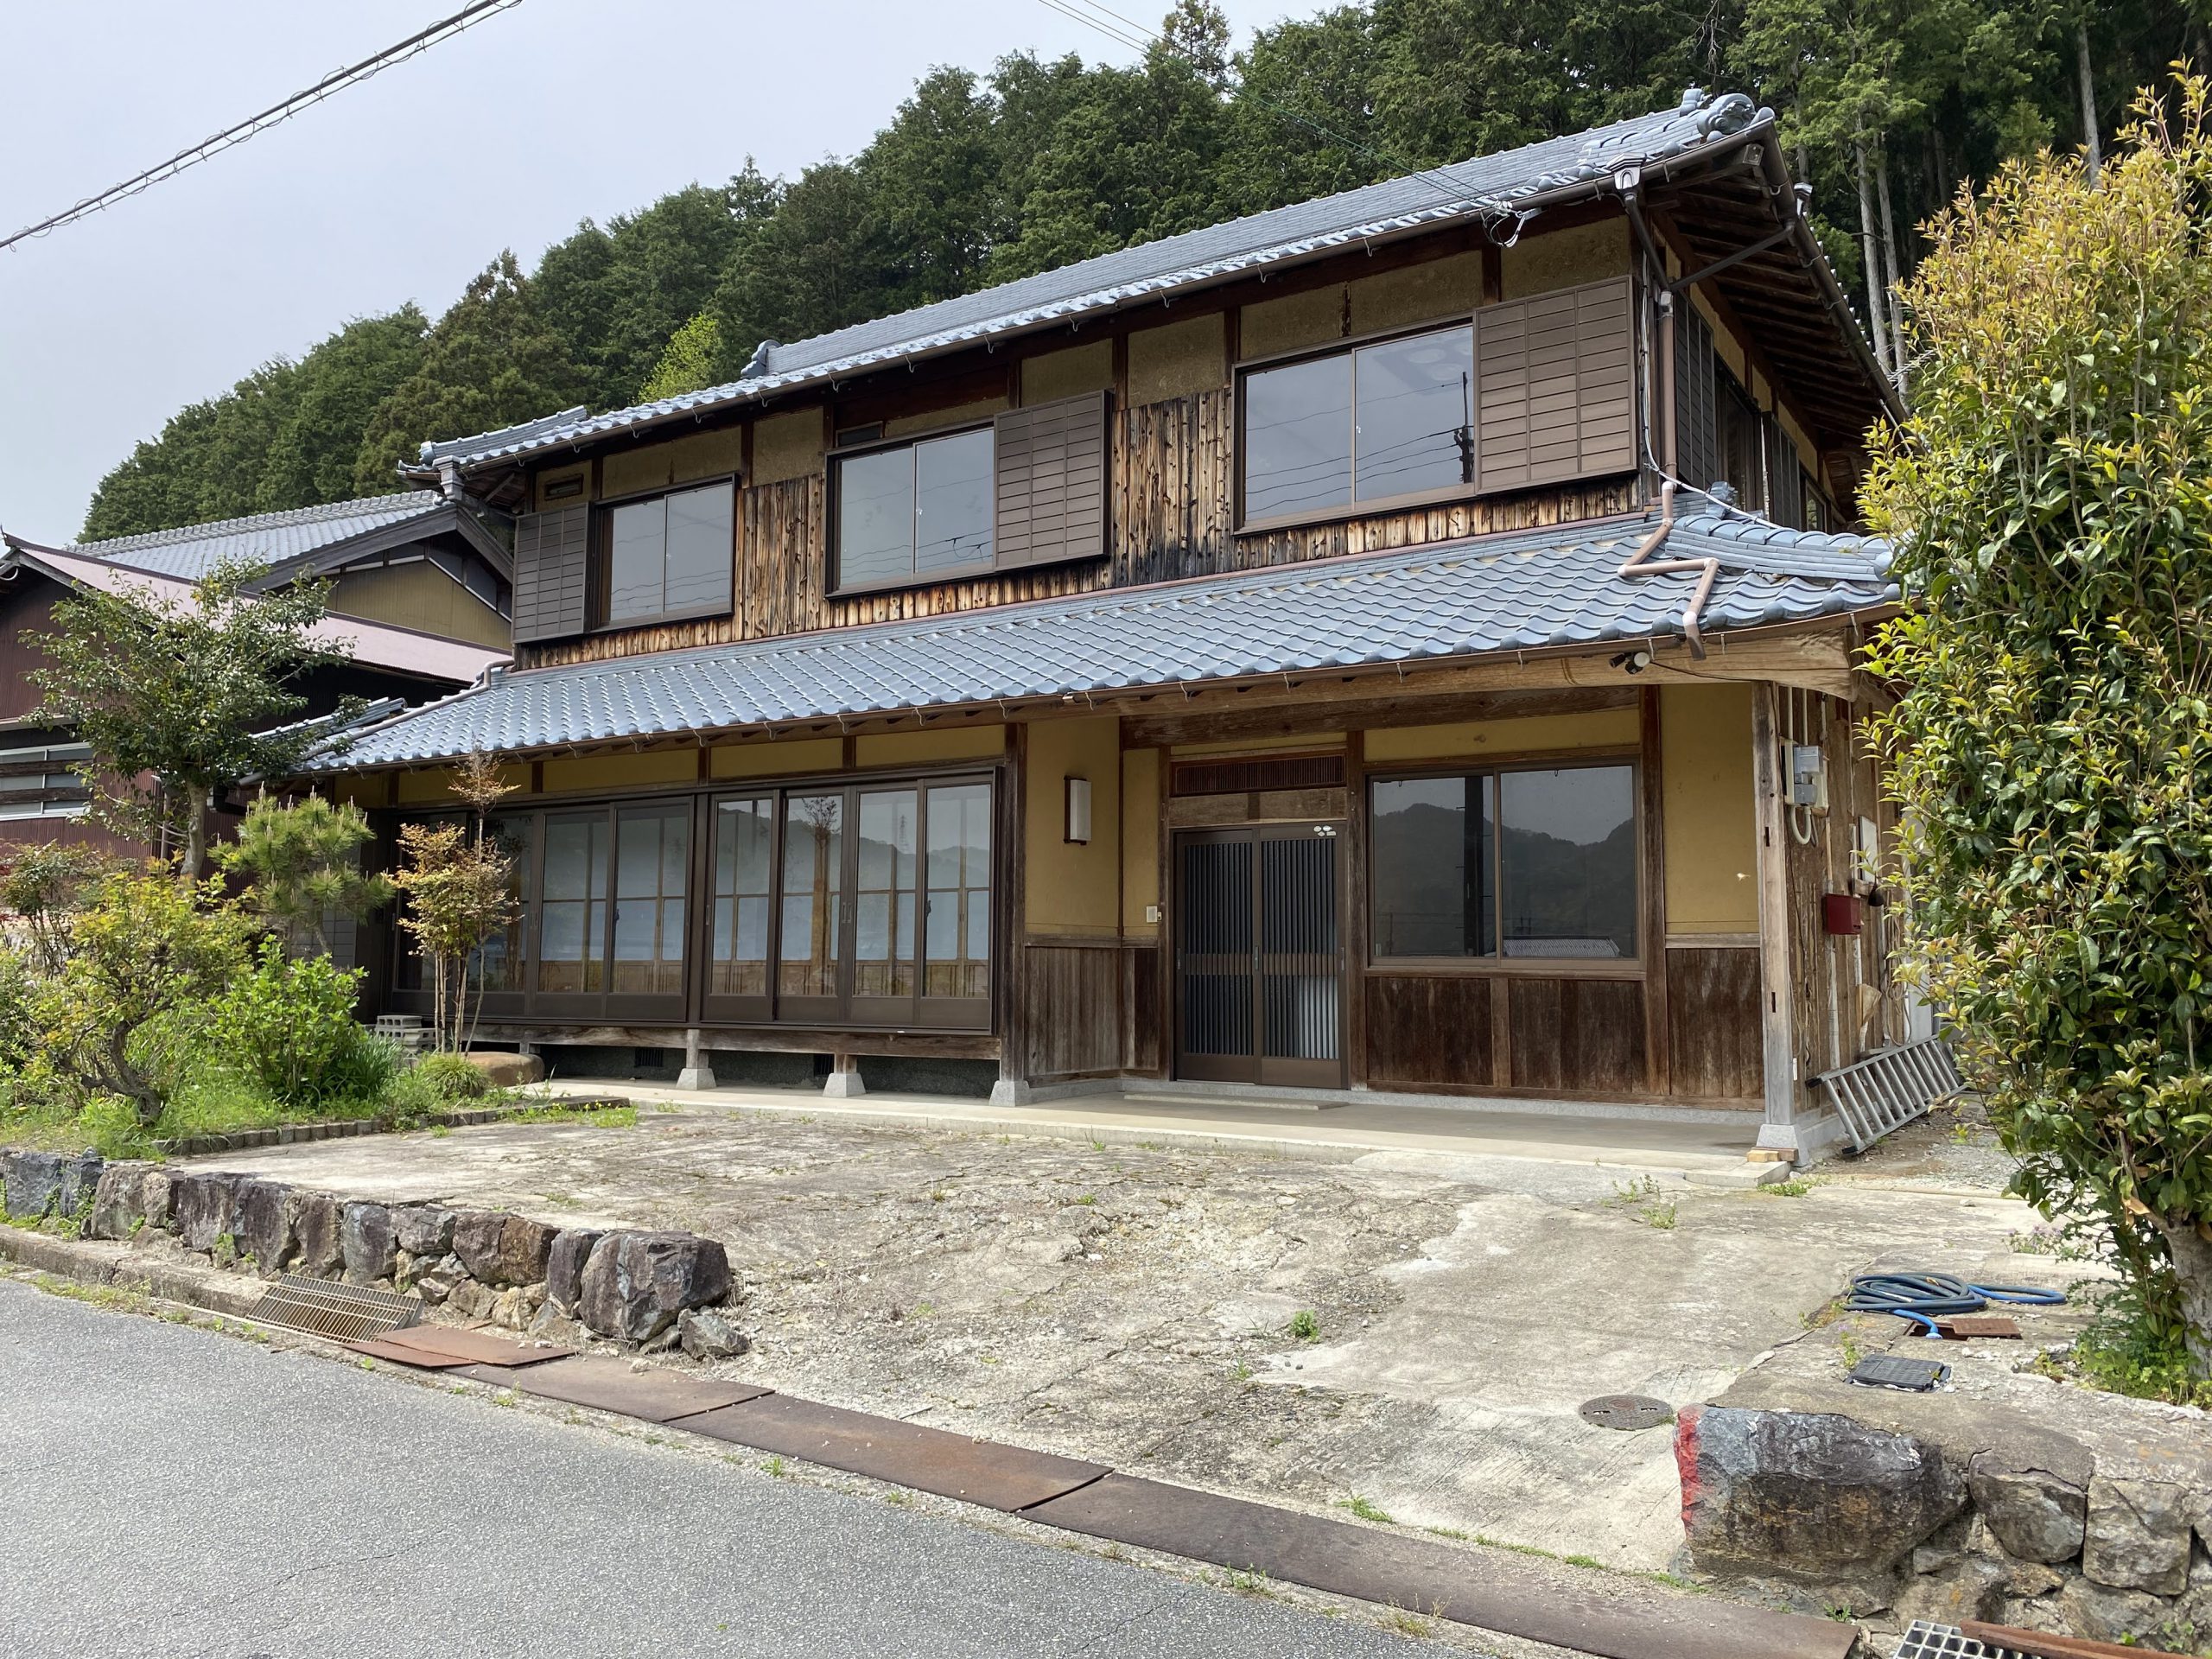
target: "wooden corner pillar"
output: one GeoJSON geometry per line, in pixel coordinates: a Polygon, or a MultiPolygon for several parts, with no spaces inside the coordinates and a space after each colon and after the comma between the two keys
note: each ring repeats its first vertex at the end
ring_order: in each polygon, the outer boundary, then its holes
{"type": "Polygon", "coordinates": [[[1024,1106],[1033,1103],[1029,1065],[1026,880],[1027,856],[1028,729],[1025,723],[1011,727],[1009,751],[1001,778],[1001,848],[999,866],[1003,901],[995,906],[999,913],[999,1027],[1001,1046],[998,1076],[992,1088],[989,1103],[998,1106],[1024,1106]]]}
{"type": "Polygon", "coordinates": [[[1773,682],[1758,682],[1753,688],[1752,732],[1756,819],[1764,1116],[1758,1138],[1758,1147],[1803,1154],[1800,1134],[1802,1087],[1798,1079],[1794,1013],[1794,982],[1783,762],[1778,745],[1777,690],[1773,682]]]}

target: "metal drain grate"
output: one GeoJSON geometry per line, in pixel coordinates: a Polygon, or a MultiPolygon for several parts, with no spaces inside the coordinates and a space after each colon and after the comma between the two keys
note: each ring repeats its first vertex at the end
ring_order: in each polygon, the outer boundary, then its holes
{"type": "Polygon", "coordinates": [[[1980,1641],[1965,1636],[1959,1627],[1917,1620],[1907,1628],[1891,1659],[1993,1659],[1993,1650],[1980,1641]]]}
{"type": "Polygon", "coordinates": [[[415,1325],[421,1316],[421,1303],[412,1299],[372,1287],[340,1284],[286,1273],[271,1284],[249,1317],[256,1320],[315,1335],[350,1340],[376,1336],[415,1325]]]}
{"type": "Polygon", "coordinates": [[[1620,1394],[1596,1397],[1582,1403],[1578,1413],[1586,1421],[1597,1427],[1626,1432],[1643,1430],[1674,1421],[1675,1414],[1666,1402],[1649,1396],[1620,1394]]]}

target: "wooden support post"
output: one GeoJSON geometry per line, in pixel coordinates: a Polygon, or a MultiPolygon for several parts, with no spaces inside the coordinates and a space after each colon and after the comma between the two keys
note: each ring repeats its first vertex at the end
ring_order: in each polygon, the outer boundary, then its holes
{"type": "Polygon", "coordinates": [[[850,1098],[863,1096],[867,1090],[857,1068],[856,1058],[853,1053],[832,1051],[832,1071],[824,1085],[825,1096],[834,1098],[850,1098]]]}
{"type": "Polygon", "coordinates": [[[1799,1094],[1794,1026],[1795,1015],[1784,777],[1779,746],[1777,686],[1763,682],[1754,688],[1752,721],[1761,974],[1764,1115],[1758,1145],[1796,1152],[1799,1094]]]}
{"type": "Polygon", "coordinates": [[[1643,991],[1647,1090],[1656,1097],[1672,1091],[1671,1030],[1666,939],[1665,857],[1659,688],[1643,688],[1640,701],[1641,791],[1643,864],[1640,877],[1643,896],[1638,927],[1644,971],[1643,991]]]}
{"type": "Polygon", "coordinates": [[[998,865],[1003,901],[1000,906],[999,1020],[1002,1039],[998,1076],[989,1097],[994,1105],[1017,1106],[1031,1103],[1027,1001],[1026,883],[1028,774],[1027,726],[1018,723],[1011,727],[1009,755],[1001,777],[1001,844],[998,865]]]}
{"type": "Polygon", "coordinates": [[[685,1029],[684,1037],[685,1061],[675,1085],[681,1090],[706,1090],[717,1086],[710,1059],[705,1051],[700,1029],[695,1027],[685,1029]]]}

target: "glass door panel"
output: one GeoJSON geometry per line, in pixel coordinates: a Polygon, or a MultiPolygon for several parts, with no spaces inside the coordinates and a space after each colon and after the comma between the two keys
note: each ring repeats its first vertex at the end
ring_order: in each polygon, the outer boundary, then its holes
{"type": "Polygon", "coordinates": [[[485,830],[487,839],[508,861],[511,873],[508,893],[515,908],[508,927],[480,947],[472,963],[472,978],[481,987],[486,1007],[495,1012],[519,1012],[525,987],[527,907],[531,889],[532,817],[524,817],[490,819],[485,830]]]}
{"type": "Polygon", "coordinates": [[[620,808],[615,813],[615,855],[610,1013],[632,1016],[671,1012],[681,1016],[685,990],[686,898],[690,862],[691,809],[688,804],[620,808]]]}
{"type": "Polygon", "coordinates": [[[916,921],[919,797],[915,788],[861,791],[858,798],[854,915],[852,1016],[855,1020],[904,1023],[913,1019],[917,988],[916,921]]]}
{"type": "Polygon", "coordinates": [[[1178,1074],[1186,1077],[1256,1082],[1254,844],[1248,832],[1184,836],[1178,845],[1177,950],[1178,1074]]]}
{"type": "Polygon", "coordinates": [[[846,853],[846,797],[842,791],[791,794],[785,804],[778,983],[779,1018],[798,1021],[835,1020],[842,1017],[842,947],[846,853]]]}
{"type": "Polygon", "coordinates": [[[603,812],[587,817],[550,817],[544,825],[543,864],[539,907],[537,988],[541,994],[557,996],[598,995],[604,992],[608,904],[608,822],[603,812]]]}
{"type": "Polygon", "coordinates": [[[769,1008],[768,969],[775,814],[772,796],[716,802],[713,817],[713,892],[706,1001],[710,1018],[765,1019],[769,1008]]]}
{"type": "Polygon", "coordinates": [[[988,1026],[992,945],[992,791],[988,782],[936,785],[927,789],[927,849],[924,938],[924,1017],[931,1023],[988,1026]]]}

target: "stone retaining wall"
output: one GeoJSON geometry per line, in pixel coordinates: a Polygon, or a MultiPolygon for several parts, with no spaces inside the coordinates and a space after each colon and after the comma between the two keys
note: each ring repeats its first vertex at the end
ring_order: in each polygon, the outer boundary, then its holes
{"type": "Polygon", "coordinates": [[[1955,1395],[1889,1395],[1859,1389],[1847,1411],[1722,1405],[1688,1408],[1678,1418],[1675,1445],[1690,1559],[1700,1573],[1810,1586],[1816,1599],[1862,1611],[1891,1608],[1898,1621],[1978,1619],[2192,1654],[2212,1649],[2212,1428],[2196,1413],[2137,1420],[2118,1433],[2080,1411],[2065,1430],[2050,1427],[2050,1414],[1955,1395]]]}
{"type": "Polygon", "coordinates": [[[595,1337],[647,1351],[678,1346],[695,1358],[727,1357],[750,1345],[728,1313],[740,1296],[721,1243],[683,1232],[603,1231],[558,1227],[512,1213],[421,1204],[390,1205],[302,1189],[251,1175],[136,1162],[104,1163],[98,1154],[20,1152],[0,1154],[0,1205],[9,1223],[190,1252],[219,1265],[270,1276],[284,1271],[395,1290],[451,1315],[561,1338],[595,1337]]]}

